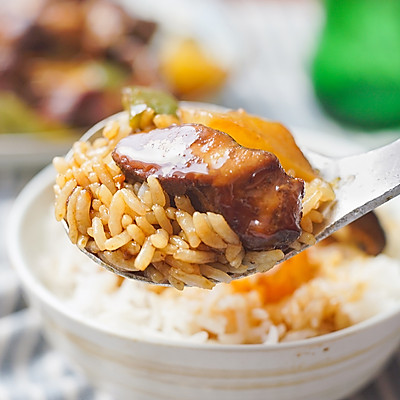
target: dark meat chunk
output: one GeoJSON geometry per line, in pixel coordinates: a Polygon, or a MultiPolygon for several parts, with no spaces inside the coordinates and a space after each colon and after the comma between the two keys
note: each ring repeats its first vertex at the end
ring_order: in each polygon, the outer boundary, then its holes
{"type": "Polygon", "coordinates": [[[386,245],[386,237],[384,229],[383,229],[377,216],[373,211],[371,211],[333,234],[332,239],[345,243],[352,244],[369,255],[375,256],[381,253],[384,249],[386,245]]]}
{"type": "Polygon", "coordinates": [[[304,185],[303,181],[288,176],[283,170],[276,156],[266,151],[245,148],[236,143],[231,137],[224,133],[202,125],[189,124],[163,129],[156,129],[148,133],[133,134],[119,142],[113,153],[113,158],[125,175],[127,181],[143,180],[152,175],[156,176],[169,195],[187,194],[198,211],[211,211],[222,214],[230,226],[239,236],[245,248],[251,250],[266,250],[274,248],[285,248],[299,237],[301,230],[299,224],[301,217],[301,201],[303,197],[304,185]]]}

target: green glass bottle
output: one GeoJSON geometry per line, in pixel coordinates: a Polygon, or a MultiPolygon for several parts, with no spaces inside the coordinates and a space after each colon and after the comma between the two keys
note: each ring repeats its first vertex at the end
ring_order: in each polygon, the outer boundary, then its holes
{"type": "Polygon", "coordinates": [[[364,129],[378,129],[394,127],[400,127],[400,0],[326,0],[326,21],[313,63],[312,76],[316,95],[326,112],[340,121],[364,129]]]}

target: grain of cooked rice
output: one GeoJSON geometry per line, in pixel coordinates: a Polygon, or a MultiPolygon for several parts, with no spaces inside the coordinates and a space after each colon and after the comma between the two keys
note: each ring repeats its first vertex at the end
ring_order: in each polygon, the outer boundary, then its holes
{"type": "Polygon", "coordinates": [[[157,219],[155,215],[154,211],[149,211],[151,212],[147,212],[145,218],[146,216],[147,221],[152,225],[157,225],[158,223],[157,219]]]}
{"type": "Polygon", "coordinates": [[[97,174],[99,181],[107,187],[112,194],[114,194],[117,190],[112,177],[110,173],[107,170],[103,162],[102,162],[97,158],[94,159],[93,167],[93,171],[97,174]]]}
{"type": "Polygon", "coordinates": [[[265,272],[273,266],[279,261],[283,258],[284,254],[281,250],[274,250],[267,252],[247,252],[244,258],[243,263],[247,265],[253,265],[257,266],[258,272],[265,272]]]}
{"type": "Polygon", "coordinates": [[[178,248],[175,253],[174,256],[177,260],[196,263],[197,264],[204,264],[216,261],[216,257],[217,257],[216,253],[207,251],[196,250],[190,249],[184,249],[178,248]]]}
{"type": "Polygon", "coordinates": [[[139,252],[141,248],[141,246],[134,242],[131,241],[129,242],[120,248],[124,251],[124,252],[132,256],[137,255],[139,252]]]}
{"type": "Polygon", "coordinates": [[[169,255],[165,257],[165,263],[166,263],[172,267],[174,267],[188,273],[199,273],[199,265],[197,264],[192,263],[179,260],[170,255],[169,255]]]}
{"type": "Polygon", "coordinates": [[[108,264],[112,266],[118,266],[118,270],[119,269],[127,271],[131,271],[135,270],[131,258],[126,258],[125,254],[121,252],[111,251],[106,250],[99,253],[98,254],[99,258],[108,264]]]}
{"type": "Polygon", "coordinates": [[[205,289],[211,289],[214,287],[214,283],[209,280],[205,277],[199,274],[193,274],[187,273],[181,270],[174,267],[169,268],[169,274],[174,278],[179,281],[180,281],[189,286],[193,286],[198,287],[205,289]]]}
{"type": "MultiPolygon", "coordinates": [[[[245,253],[243,246],[240,251],[236,257],[231,261],[229,263],[232,267],[237,269],[240,267],[241,267],[245,253]]],[[[267,251],[264,253],[268,253],[274,250],[269,250],[271,251],[267,251]]]]}
{"type": "Polygon", "coordinates": [[[87,245],[89,239],[88,236],[84,235],[80,235],[78,236],[77,245],[79,249],[84,249],[87,245]]]}
{"type": "Polygon", "coordinates": [[[322,222],[324,218],[322,214],[318,210],[314,209],[313,208],[307,215],[311,220],[311,221],[316,223],[320,223],[322,222]]]}
{"type": "Polygon", "coordinates": [[[100,251],[104,251],[106,249],[105,244],[107,238],[105,233],[103,224],[102,220],[98,217],[94,217],[92,220],[92,227],[88,229],[88,234],[93,237],[97,246],[100,251]]]}
{"type": "Polygon", "coordinates": [[[155,204],[152,208],[156,219],[156,224],[157,224],[166,231],[169,235],[173,235],[173,228],[169,218],[164,207],[159,204],[155,204]]]}
{"type": "Polygon", "coordinates": [[[133,215],[142,215],[140,216],[146,215],[147,210],[148,212],[148,207],[147,207],[142,203],[134,192],[129,190],[125,188],[120,189],[120,191],[123,194],[126,206],[135,214],[133,215]]]}
{"type": "Polygon", "coordinates": [[[199,237],[206,245],[219,249],[224,249],[228,246],[223,240],[213,229],[210,223],[209,223],[207,214],[201,213],[197,211],[193,213],[193,222],[196,232],[199,237]]]}
{"type": "Polygon", "coordinates": [[[55,190],[57,199],[55,205],[55,215],[57,221],[60,221],[65,217],[67,209],[67,203],[70,196],[75,188],[76,188],[77,184],[76,180],[72,179],[70,180],[65,180],[65,185],[61,188],[56,186],[55,190]]]}
{"type": "Polygon", "coordinates": [[[174,199],[175,204],[178,210],[186,211],[186,212],[192,215],[195,211],[188,196],[184,195],[180,195],[182,196],[175,196],[174,199]]]}
{"type": "Polygon", "coordinates": [[[219,282],[230,283],[232,279],[228,274],[221,270],[206,264],[203,264],[199,266],[201,274],[208,278],[210,278],[214,280],[219,282]]]}
{"type": "Polygon", "coordinates": [[[138,227],[142,228],[141,229],[147,237],[148,236],[153,234],[156,232],[156,228],[150,223],[148,221],[146,217],[147,216],[137,216],[135,219],[135,221],[138,227]]]}
{"type": "Polygon", "coordinates": [[[292,242],[289,247],[293,250],[298,251],[300,251],[302,248],[302,244],[299,240],[295,240],[297,241],[292,242]]]}
{"type": "Polygon", "coordinates": [[[119,130],[119,125],[117,121],[111,120],[105,125],[103,132],[104,137],[110,140],[114,139],[118,134],[119,130]]]}
{"type": "Polygon", "coordinates": [[[81,189],[80,187],[76,187],[73,191],[68,200],[67,212],[66,216],[66,220],[68,224],[69,228],[69,236],[72,243],[77,243],[78,239],[78,234],[79,234],[77,226],[76,215],[76,205],[78,196],[81,189]]]}
{"type": "Polygon", "coordinates": [[[151,281],[156,283],[160,283],[164,281],[164,275],[157,270],[154,266],[154,264],[148,266],[145,271],[145,276],[151,281]]]}
{"type": "Polygon", "coordinates": [[[89,185],[91,183],[90,181],[84,172],[81,168],[73,167],[72,172],[73,175],[79,186],[85,187],[89,185]]]}
{"type": "Polygon", "coordinates": [[[230,263],[234,262],[240,254],[242,247],[240,244],[228,244],[225,250],[225,254],[226,260],[230,263]]]}
{"type": "Polygon", "coordinates": [[[146,238],[146,236],[137,224],[131,224],[126,228],[133,241],[137,243],[138,245],[142,246],[146,238]]]}
{"type": "Polygon", "coordinates": [[[139,127],[143,130],[148,129],[148,127],[152,125],[154,117],[155,117],[155,111],[151,108],[148,107],[141,115],[139,127]]]}
{"type": "Polygon", "coordinates": [[[105,249],[109,251],[113,251],[118,249],[129,243],[132,240],[129,234],[126,230],[114,236],[113,236],[105,241],[105,249]]]}
{"type": "Polygon", "coordinates": [[[87,230],[92,224],[90,216],[91,198],[90,192],[86,189],[82,189],[79,194],[77,198],[76,205],[76,217],[77,227],[80,234],[85,235],[87,234],[87,230]]]}
{"type": "MultiPolygon", "coordinates": [[[[106,185],[103,184],[102,183],[98,189],[98,194],[97,192],[98,200],[101,202],[109,209],[113,196],[109,189],[108,189],[106,185]]],[[[122,190],[120,191],[124,193],[122,188],[122,190]]]]}
{"type": "Polygon", "coordinates": [[[187,212],[182,210],[178,210],[175,212],[176,220],[182,229],[186,236],[189,243],[192,248],[196,248],[201,244],[201,240],[197,233],[196,234],[196,229],[194,225],[192,216],[187,212]]]}
{"type": "Polygon", "coordinates": [[[153,207],[155,206],[164,207],[166,204],[166,197],[164,191],[161,186],[157,178],[153,176],[149,176],[147,180],[148,185],[151,193],[153,207]]]}
{"type": "Polygon", "coordinates": [[[161,129],[164,128],[171,126],[173,124],[179,124],[179,121],[177,117],[172,115],[163,115],[159,114],[154,117],[153,122],[157,128],[161,129]]]}
{"type": "Polygon", "coordinates": [[[315,236],[313,234],[306,232],[302,232],[298,240],[300,243],[310,245],[314,245],[316,242],[315,236]]]}
{"type": "Polygon", "coordinates": [[[112,237],[121,233],[123,228],[122,227],[122,218],[125,212],[125,205],[123,197],[121,191],[117,191],[113,197],[110,204],[109,211],[108,228],[112,237]]]}
{"type": "MultiPolygon", "coordinates": [[[[65,174],[68,170],[70,167],[68,162],[62,157],[55,157],[53,160],[53,164],[58,172],[61,174],[65,174]]],[[[61,176],[63,175],[58,175],[61,176]]]]}
{"type": "Polygon", "coordinates": [[[333,190],[330,185],[319,178],[315,178],[310,182],[305,182],[305,195],[302,204],[303,215],[307,215],[313,210],[318,209],[320,202],[332,201],[335,197],[333,190]]]}
{"type": "Polygon", "coordinates": [[[104,204],[100,206],[98,212],[99,210],[98,215],[100,216],[101,220],[103,223],[105,225],[109,223],[109,210],[104,204]]]}
{"type": "Polygon", "coordinates": [[[303,231],[307,232],[312,233],[313,229],[313,222],[310,217],[309,215],[305,215],[307,216],[303,216],[303,217],[300,224],[303,231]]]}
{"type": "Polygon", "coordinates": [[[135,257],[134,266],[135,270],[140,271],[144,271],[150,264],[152,260],[155,251],[155,247],[153,246],[151,242],[150,237],[147,237],[144,242],[136,258],[135,257]]]}
{"type": "Polygon", "coordinates": [[[223,216],[219,214],[216,214],[211,212],[207,212],[208,221],[211,225],[213,229],[226,243],[236,245],[240,245],[240,239],[236,234],[230,227],[223,216]]]}
{"type": "MultiPolygon", "coordinates": [[[[184,195],[169,197],[155,177],[151,175],[145,182],[126,183],[122,173],[111,157],[111,153],[116,144],[130,133],[129,125],[121,121],[110,121],[103,130],[103,136],[90,143],[77,142],[73,147],[73,156],[67,160],[58,157],[54,159],[54,165],[58,173],[54,190],[56,195],[55,212],[57,221],[65,219],[69,227],[69,236],[72,242],[86,247],[116,267],[133,271],[147,271],[145,276],[154,278],[158,282],[169,282],[179,289],[185,284],[200,284],[204,288],[214,286],[210,280],[226,282],[230,279],[228,273],[238,274],[258,265],[259,269],[266,270],[282,258],[282,252],[275,250],[253,254],[245,251],[237,235],[229,226],[223,216],[212,212],[203,213],[196,211],[188,197],[184,195]]],[[[329,185],[319,179],[306,183],[302,225],[304,232],[293,246],[303,243],[313,244],[313,224],[321,221],[323,217],[317,209],[322,202],[333,200],[333,193],[329,185]]],[[[155,116],[147,110],[142,113],[140,123],[143,130],[151,126],[164,127],[177,122],[176,117],[155,116]]]]}
{"type": "Polygon", "coordinates": [[[93,199],[92,203],[91,205],[93,210],[95,211],[99,211],[100,207],[102,206],[102,202],[98,199],[93,199]]]}
{"type": "Polygon", "coordinates": [[[162,229],[157,229],[156,233],[155,233],[149,237],[153,246],[160,249],[164,248],[167,246],[169,239],[169,234],[166,230],[161,228],[162,229]]]}
{"type": "Polygon", "coordinates": [[[124,214],[122,218],[121,222],[123,229],[125,229],[130,225],[133,223],[133,219],[130,215],[126,214],[124,214]]]}
{"type": "Polygon", "coordinates": [[[181,237],[177,235],[172,235],[170,238],[170,243],[178,248],[185,249],[189,249],[190,247],[187,241],[186,241],[181,237]]]}
{"type": "Polygon", "coordinates": [[[153,204],[152,201],[152,196],[148,186],[147,182],[143,182],[138,191],[137,195],[138,197],[142,202],[144,204],[149,208],[151,208],[153,204]]]}

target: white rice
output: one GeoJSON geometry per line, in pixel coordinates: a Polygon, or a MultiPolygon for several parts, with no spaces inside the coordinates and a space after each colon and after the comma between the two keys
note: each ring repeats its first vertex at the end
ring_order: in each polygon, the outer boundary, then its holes
{"type": "Polygon", "coordinates": [[[60,224],[55,221],[49,209],[45,240],[52,245],[48,253],[39,260],[37,274],[47,288],[63,301],[71,309],[107,330],[135,337],[161,337],[171,340],[236,344],[249,343],[276,343],[282,341],[296,340],[316,336],[357,323],[383,311],[400,306],[400,255],[396,246],[389,243],[388,253],[373,257],[366,256],[343,245],[336,244],[313,249],[312,256],[320,260],[321,266],[317,275],[299,288],[291,295],[275,304],[263,304],[256,291],[240,293],[232,289],[231,285],[219,284],[211,291],[195,288],[185,288],[182,293],[172,288],[160,289],[151,285],[128,280],[121,281],[117,276],[100,268],[80,252],[68,239],[60,224]]]}

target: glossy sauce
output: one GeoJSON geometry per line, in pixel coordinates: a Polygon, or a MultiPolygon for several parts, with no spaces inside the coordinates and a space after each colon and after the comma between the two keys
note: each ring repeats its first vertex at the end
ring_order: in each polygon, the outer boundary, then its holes
{"type": "Polygon", "coordinates": [[[148,133],[140,133],[129,136],[125,138],[117,145],[116,152],[122,155],[128,159],[130,163],[138,162],[147,170],[155,170],[159,174],[165,177],[169,177],[183,175],[192,173],[201,174],[208,174],[208,165],[200,158],[193,153],[191,146],[200,138],[193,126],[181,126],[179,129],[179,135],[176,134],[177,127],[168,130],[158,129],[152,131],[150,140],[148,133]]]}

